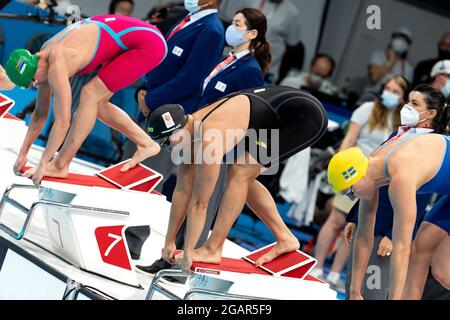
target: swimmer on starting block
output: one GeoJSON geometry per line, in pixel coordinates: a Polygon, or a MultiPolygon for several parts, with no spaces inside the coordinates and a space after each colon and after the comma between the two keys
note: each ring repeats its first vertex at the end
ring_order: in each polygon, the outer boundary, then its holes
{"type": "Polygon", "coordinates": [[[27,154],[33,142],[39,135],[47,119],[52,95],[54,100],[54,122],[45,150],[37,167],[26,172],[25,176],[32,178],[34,184],[38,185],[44,176],[57,177],[67,177],[69,164],[92,129],[97,118],[111,127],[123,133],[138,146],[132,160],[121,170],[126,171],[145,159],[159,153],[161,147],[149,138],[127,114],[109,101],[113,93],[128,86],[160,64],[167,52],[167,46],[161,33],[153,26],[139,19],[116,15],[105,15],[85,19],[68,27],[46,42],[37,54],[33,54],[23,49],[14,50],[7,61],[6,68],[7,77],[3,74],[0,84],[6,89],[11,89],[11,82],[23,88],[38,87],[36,106],[32,116],[26,137],[14,166],[14,171],[18,174],[27,162],[27,154]],[[72,99],[69,78],[74,75],[91,72],[101,65],[98,75],[82,88],[79,106],[69,131],[72,99]],[[63,143],[60,153],[54,158],[56,152],[63,143]]]}
{"type": "Polygon", "coordinates": [[[285,160],[317,142],[326,131],[328,124],[327,114],[319,101],[309,93],[289,87],[276,86],[272,87],[250,89],[235,93],[190,115],[186,115],[182,107],[178,105],[166,105],[154,110],[147,120],[148,133],[155,140],[159,139],[160,143],[183,149],[183,155],[186,150],[191,150],[196,161],[189,160],[179,165],[176,187],[174,192],[169,224],[162,256],[169,263],[181,262],[181,266],[184,271],[189,271],[193,261],[220,264],[224,243],[233,224],[241,212],[246,202],[269,228],[275,236],[277,243],[273,249],[257,261],[258,266],[270,261],[283,254],[299,249],[299,243],[280,217],[273,199],[267,189],[256,179],[266,167],[272,166],[285,160]],[[259,132],[264,129],[273,132],[278,129],[279,139],[274,141],[257,136],[248,136],[249,143],[233,161],[228,174],[227,187],[222,199],[213,232],[203,247],[194,250],[204,226],[208,203],[217,181],[223,157],[236,148],[249,132],[259,132]],[[184,254],[176,256],[175,236],[187,215],[187,231],[185,241],[184,254]],[[235,138],[227,139],[227,130],[235,130],[241,134],[235,138]],[[271,155],[270,164],[260,159],[262,153],[271,155]],[[280,152],[274,155],[276,146],[280,152]],[[213,161],[207,158],[211,154],[213,161]],[[216,137],[211,140],[211,133],[216,137]]]}
{"type": "MultiPolygon", "coordinates": [[[[352,283],[361,284],[372,248],[375,222],[378,203],[378,189],[383,186],[389,185],[390,200],[394,210],[393,237],[393,247],[390,265],[390,282],[389,299],[398,299],[407,298],[409,294],[405,288],[406,280],[413,277],[426,277],[428,270],[422,275],[413,275],[408,273],[408,267],[410,258],[412,235],[416,220],[416,192],[423,193],[437,193],[443,195],[450,195],[450,139],[447,135],[429,134],[418,134],[402,139],[395,137],[367,157],[357,148],[352,148],[341,152],[335,155],[330,162],[328,169],[328,180],[335,192],[360,199],[358,226],[355,238],[355,244],[353,268],[360,271],[353,273],[352,283]]],[[[432,216],[427,217],[426,221],[437,225],[450,235],[450,210],[436,210],[432,216]]],[[[434,92],[438,96],[439,108],[443,110],[443,116],[435,117],[436,110],[425,111],[428,118],[444,123],[448,117],[450,110],[445,104],[445,99],[440,92],[434,92]]],[[[416,238],[416,242],[421,241],[422,227],[416,238]]],[[[419,102],[413,99],[411,103],[415,108],[419,102]]],[[[442,238],[436,240],[436,250],[442,238]]],[[[415,118],[419,119],[419,114],[416,110],[415,118]]],[[[361,295],[351,298],[362,299],[361,295]]]]}

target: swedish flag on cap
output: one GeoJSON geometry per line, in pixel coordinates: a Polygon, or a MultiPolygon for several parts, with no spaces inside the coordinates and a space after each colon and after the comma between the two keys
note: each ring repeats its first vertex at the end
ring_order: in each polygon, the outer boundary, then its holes
{"type": "Polygon", "coordinates": [[[367,171],[368,165],[368,159],[359,148],[351,148],[336,154],[331,160],[328,167],[328,181],[336,193],[338,193],[351,187],[364,177],[367,171]]]}

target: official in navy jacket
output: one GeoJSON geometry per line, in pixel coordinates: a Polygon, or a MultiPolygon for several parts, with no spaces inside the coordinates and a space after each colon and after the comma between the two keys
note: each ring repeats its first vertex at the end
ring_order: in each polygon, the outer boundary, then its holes
{"type": "Polygon", "coordinates": [[[271,59],[270,47],[266,40],[267,21],[265,16],[260,11],[250,8],[246,8],[237,12],[233,19],[233,23],[228,28],[226,32],[226,43],[233,48],[228,57],[216,66],[205,80],[202,89],[202,94],[197,104],[197,109],[201,108],[229,94],[257,86],[264,86],[264,72],[266,72],[271,59]]]}
{"type": "Polygon", "coordinates": [[[196,108],[201,108],[212,103],[229,94],[249,88],[264,86],[264,78],[262,70],[256,58],[249,52],[242,57],[225,70],[221,72],[211,79],[206,86],[198,103],[196,108]]]}
{"type": "Polygon", "coordinates": [[[146,88],[145,103],[148,109],[152,110],[164,104],[175,103],[182,105],[187,113],[191,113],[194,109],[202,92],[202,85],[204,80],[208,75],[213,67],[220,61],[224,45],[224,29],[216,11],[220,0],[199,0],[196,8],[186,7],[189,11],[201,9],[202,10],[190,14],[171,30],[166,36],[168,48],[168,54],[165,60],[156,68],[146,75],[146,88]]]}

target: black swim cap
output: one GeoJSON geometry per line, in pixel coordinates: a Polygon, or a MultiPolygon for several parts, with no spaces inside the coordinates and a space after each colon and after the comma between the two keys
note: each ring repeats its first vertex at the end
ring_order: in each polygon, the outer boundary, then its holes
{"type": "Polygon", "coordinates": [[[186,125],[187,121],[187,116],[182,106],[178,104],[168,104],[160,107],[154,110],[147,119],[146,125],[146,129],[149,136],[154,140],[155,140],[170,136],[174,131],[182,128],[186,125]]]}

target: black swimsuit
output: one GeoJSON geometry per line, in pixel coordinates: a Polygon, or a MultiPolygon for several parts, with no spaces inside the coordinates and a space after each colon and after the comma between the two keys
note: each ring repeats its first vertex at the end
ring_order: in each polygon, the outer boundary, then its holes
{"type": "Polygon", "coordinates": [[[226,96],[224,101],[207,113],[201,122],[206,120],[212,113],[233,97],[240,95],[246,95],[250,101],[250,116],[248,129],[254,129],[257,133],[256,137],[251,135],[246,136],[245,151],[249,152],[253,158],[266,167],[270,167],[283,161],[316,143],[326,131],[328,126],[328,118],[325,110],[320,102],[313,96],[305,91],[283,86],[273,86],[248,89],[226,96]],[[279,129],[279,139],[272,139],[272,129],[279,129]],[[278,151],[274,144],[278,142],[278,151]]]}

